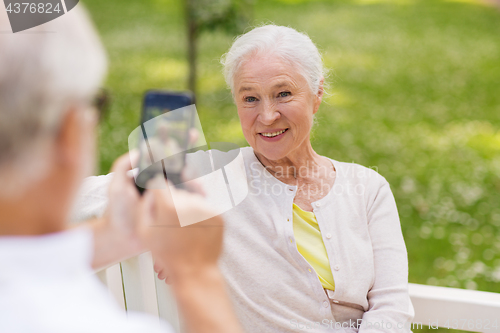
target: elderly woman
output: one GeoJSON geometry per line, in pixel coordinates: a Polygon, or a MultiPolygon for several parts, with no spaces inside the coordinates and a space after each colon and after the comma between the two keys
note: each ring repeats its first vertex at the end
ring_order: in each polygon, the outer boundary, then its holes
{"type": "MultiPolygon", "coordinates": [[[[310,141],[310,132],[324,93],[324,70],[320,54],[308,36],[288,27],[268,25],[254,29],[238,38],[223,59],[225,77],[234,98],[244,135],[250,146],[242,149],[249,193],[241,203],[223,214],[226,224],[223,255],[219,261],[238,317],[247,332],[268,332],[323,331],[341,327],[346,330],[363,332],[382,331],[408,332],[413,313],[407,285],[408,271],[407,255],[394,198],[386,179],[374,171],[356,164],[340,162],[315,153],[310,141]]],[[[165,276],[160,269],[160,278],[165,276]]]]}

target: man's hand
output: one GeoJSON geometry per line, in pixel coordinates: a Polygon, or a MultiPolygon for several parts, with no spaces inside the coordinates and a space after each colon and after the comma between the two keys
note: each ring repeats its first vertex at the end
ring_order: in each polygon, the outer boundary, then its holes
{"type": "MultiPolygon", "coordinates": [[[[203,218],[215,215],[202,196],[198,194],[176,189],[166,184],[164,189],[148,189],[145,193],[139,214],[141,220],[139,233],[143,241],[152,251],[155,257],[159,258],[159,266],[167,267],[173,275],[182,274],[186,271],[201,270],[209,266],[216,266],[218,257],[221,251],[223,230],[223,220],[219,215],[188,226],[182,227],[177,215],[203,218]]],[[[164,182],[160,177],[153,181],[164,182]]]]}
{"type": "Polygon", "coordinates": [[[168,186],[163,190],[149,189],[145,192],[139,213],[141,218],[139,233],[143,241],[151,250],[160,266],[167,267],[175,295],[186,323],[188,332],[205,333],[239,333],[243,332],[237,320],[226,292],[224,280],[217,266],[217,260],[221,251],[223,232],[223,221],[219,215],[188,226],[181,227],[178,216],[202,217],[214,215],[201,195],[179,190],[168,186]]]}
{"type": "Polygon", "coordinates": [[[137,235],[137,228],[136,224],[140,198],[140,196],[134,185],[133,179],[129,176],[128,172],[131,168],[131,159],[127,153],[115,161],[112,168],[113,176],[109,190],[109,200],[108,205],[103,217],[93,222],[95,237],[95,255],[93,266],[96,269],[102,268],[136,255],[146,250],[137,235]]]}

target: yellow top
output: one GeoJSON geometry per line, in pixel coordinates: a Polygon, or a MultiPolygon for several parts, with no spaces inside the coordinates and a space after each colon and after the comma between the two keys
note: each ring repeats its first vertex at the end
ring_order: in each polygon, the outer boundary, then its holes
{"type": "Polygon", "coordinates": [[[315,270],[323,287],[327,289],[335,290],[334,280],[326,250],[316,218],[314,213],[302,210],[301,208],[294,203],[293,206],[293,228],[298,250],[302,255],[315,270]]]}

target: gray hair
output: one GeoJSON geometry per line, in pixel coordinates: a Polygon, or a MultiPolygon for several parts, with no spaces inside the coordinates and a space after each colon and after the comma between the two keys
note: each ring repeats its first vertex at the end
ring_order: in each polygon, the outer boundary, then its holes
{"type": "Polygon", "coordinates": [[[224,67],[224,74],[225,80],[229,88],[234,92],[234,77],[237,72],[244,61],[254,55],[267,54],[275,54],[292,63],[298,67],[300,72],[307,81],[311,90],[315,95],[318,91],[320,82],[326,75],[321,56],[317,48],[307,34],[299,32],[292,28],[283,26],[271,25],[265,25],[256,28],[236,38],[229,51],[221,57],[221,63],[224,67]]]}
{"type": "MultiPolygon", "coordinates": [[[[40,175],[46,166],[47,150],[54,137],[65,112],[72,106],[76,106],[90,99],[97,89],[106,71],[106,57],[102,46],[89,19],[80,4],[64,15],[49,22],[26,31],[13,34],[9,33],[0,33],[0,184],[0,194],[14,195],[11,191],[16,190],[33,181],[40,175]]],[[[7,15],[0,15],[0,30],[10,30],[7,15]]]]}

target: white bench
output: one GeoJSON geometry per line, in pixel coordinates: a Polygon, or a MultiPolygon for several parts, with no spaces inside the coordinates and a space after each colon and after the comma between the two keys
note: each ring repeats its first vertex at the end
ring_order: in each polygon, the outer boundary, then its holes
{"type": "Polygon", "coordinates": [[[119,305],[126,311],[133,311],[144,312],[162,318],[170,323],[177,333],[184,333],[183,324],[180,318],[175,299],[169,286],[163,281],[158,279],[153,268],[153,262],[151,254],[148,252],[122,262],[99,272],[96,274],[100,279],[108,288],[112,296],[117,300],[119,305]]]}
{"type": "MultiPolygon", "coordinates": [[[[409,284],[409,291],[415,310],[414,324],[413,329],[418,329],[420,324],[424,327],[438,327],[454,328],[466,331],[496,333],[500,333],[500,293],[495,293],[433,286],[414,284],[409,284]],[[485,327],[489,320],[489,328],[485,327]]],[[[169,286],[157,278],[154,272],[152,257],[148,252],[137,257],[132,258],[97,273],[100,279],[107,285],[110,292],[123,309],[149,313],[164,319],[170,323],[176,331],[180,333],[184,331],[176,303],[169,286]]]]}
{"type": "Polygon", "coordinates": [[[413,284],[409,283],[409,291],[415,310],[415,314],[414,323],[422,323],[424,327],[429,325],[475,332],[500,332],[500,293],[496,293],[462,289],[413,284]]]}

